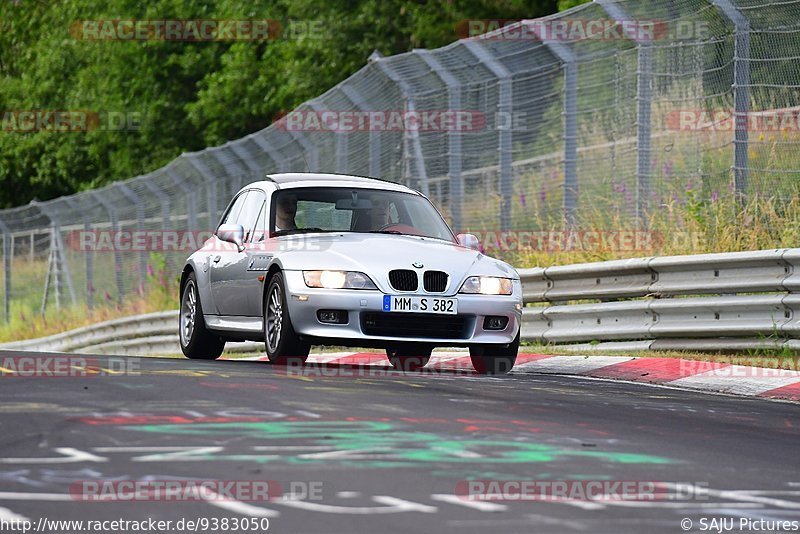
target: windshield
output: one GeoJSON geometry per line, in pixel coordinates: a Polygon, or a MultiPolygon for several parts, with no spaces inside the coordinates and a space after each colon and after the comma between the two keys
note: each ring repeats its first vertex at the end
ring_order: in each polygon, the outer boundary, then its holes
{"type": "Polygon", "coordinates": [[[359,188],[330,187],[326,188],[295,188],[277,191],[273,196],[270,223],[270,234],[275,236],[313,232],[353,232],[399,234],[428,237],[450,241],[455,241],[453,234],[439,213],[427,199],[419,195],[408,193],[359,188]]]}

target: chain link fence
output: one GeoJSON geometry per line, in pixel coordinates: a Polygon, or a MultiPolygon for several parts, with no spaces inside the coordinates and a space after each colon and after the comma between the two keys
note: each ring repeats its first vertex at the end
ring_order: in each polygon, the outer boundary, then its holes
{"type": "MultiPolygon", "coordinates": [[[[0,212],[4,264],[2,289],[6,319],[18,310],[43,310],[48,306],[114,304],[143,291],[156,260],[177,269],[193,245],[194,231],[212,231],[231,196],[243,185],[274,172],[317,171],[374,176],[410,185],[431,197],[457,231],[543,230],[588,227],[643,227],[666,204],[691,190],[711,199],[767,195],[790,199],[796,195],[800,168],[798,118],[800,100],[800,0],[598,0],[555,16],[512,23],[436,50],[418,50],[392,57],[371,56],[366,66],[324,94],[302,105],[272,126],[219,147],[182,155],[161,169],[98,189],[0,212]],[[129,238],[134,231],[175,232],[180,246],[140,247],[129,238]]],[[[467,28],[492,26],[484,21],[467,21],[467,28]]]]}

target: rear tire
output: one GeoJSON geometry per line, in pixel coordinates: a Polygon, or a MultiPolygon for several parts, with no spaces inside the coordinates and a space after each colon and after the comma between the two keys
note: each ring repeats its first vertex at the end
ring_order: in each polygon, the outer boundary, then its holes
{"type": "Polygon", "coordinates": [[[388,359],[393,368],[402,371],[417,371],[423,368],[429,362],[433,347],[422,344],[409,343],[391,347],[386,349],[388,359]]]}
{"type": "Polygon", "coordinates": [[[289,316],[285,286],[282,275],[279,271],[271,277],[265,296],[263,317],[265,341],[268,359],[274,364],[283,365],[299,365],[305,363],[310,351],[310,344],[301,340],[294,329],[289,316]]]}
{"type": "Polygon", "coordinates": [[[519,331],[514,340],[507,345],[488,345],[474,346],[470,347],[470,356],[473,367],[478,374],[495,375],[508,373],[513,367],[515,363],[519,349],[520,339],[519,331]]]}
{"type": "Polygon", "coordinates": [[[202,305],[200,301],[195,274],[191,272],[188,276],[181,295],[181,306],[179,316],[179,333],[181,349],[186,358],[195,359],[216,360],[222,353],[226,343],[212,332],[207,329],[204,320],[202,305]]]}

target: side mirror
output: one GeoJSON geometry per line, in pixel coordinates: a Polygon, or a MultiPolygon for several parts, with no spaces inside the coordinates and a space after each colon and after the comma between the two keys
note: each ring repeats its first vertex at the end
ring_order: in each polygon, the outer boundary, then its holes
{"type": "Polygon", "coordinates": [[[457,239],[459,244],[467,248],[479,251],[481,250],[481,246],[479,241],[477,237],[473,234],[467,233],[462,233],[457,235],[457,239]]]}
{"type": "Polygon", "coordinates": [[[243,226],[240,224],[222,224],[217,230],[216,235],[220,240],[231,243],[236,245],[238,252],[242,252],[245,248],[243,244],[244,230],[243,226]]]}

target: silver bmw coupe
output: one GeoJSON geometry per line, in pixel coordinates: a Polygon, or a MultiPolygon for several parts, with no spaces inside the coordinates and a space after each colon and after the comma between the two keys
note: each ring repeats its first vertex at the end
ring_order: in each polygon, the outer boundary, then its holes
{"type": "Polygon", "coordinates": [[[390,363],[400,371],[423,368],[436,346],[468,346],[473,366],[478,373],[503,374],[513,367],[519,347],[523,292],[518,274],[510,265],[481,253],[477,238],[470,234],[455,235],[427,197],[402,185],[369,178],[315,173],[274,174],[241,189],[227,207],[213,236],[186,260],[180,279],[180,344],[185,357],[214,360],[222,354],[226,341],[265,341],[268,360],[277,363],[304,362],[312,345],[385,348],[390,363]]]}

